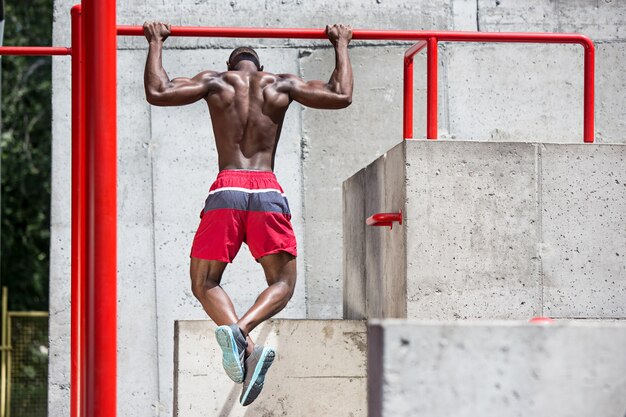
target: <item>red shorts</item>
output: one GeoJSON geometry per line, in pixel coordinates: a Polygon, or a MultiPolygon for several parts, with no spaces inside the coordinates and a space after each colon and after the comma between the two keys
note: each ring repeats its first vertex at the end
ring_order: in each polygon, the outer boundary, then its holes
{"type": "Polygon", "coordinates": [[[200,224],[194,238],[191,255],[196,258],[226,262],[232,262],[241,246],[242,242],[246,242],[255,260],[267,255],[284,252],[297,256],[295,235],[290,222],[291,215],[286,197],[273,172],[269,171],[221,170],[211,188],[202,211],[200,224]]]}

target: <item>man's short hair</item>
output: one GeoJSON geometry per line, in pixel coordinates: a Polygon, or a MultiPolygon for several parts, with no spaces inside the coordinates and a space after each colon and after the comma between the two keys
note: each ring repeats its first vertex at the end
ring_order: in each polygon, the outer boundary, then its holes
{"type": "Polygon", "coordinates": [[[254,63],[259,71],[261,70],[260,60],[256,52],[253,48],[247,47],[239,47],[234,49],[231,54],[229,58],[229,63],[231,67],[235,65],[242,60],[248,60],[254,63]]]}

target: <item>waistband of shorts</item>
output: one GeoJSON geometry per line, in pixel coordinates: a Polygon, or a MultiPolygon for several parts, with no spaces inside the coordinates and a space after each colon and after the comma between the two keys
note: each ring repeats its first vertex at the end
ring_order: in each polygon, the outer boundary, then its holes
{"type": "Polygon", "coordinates": [[[232,177],[260,178],[277,179],[273,171],[258,170],[236,169],[225,169],[218,172],[217,178],[232,177]]]}

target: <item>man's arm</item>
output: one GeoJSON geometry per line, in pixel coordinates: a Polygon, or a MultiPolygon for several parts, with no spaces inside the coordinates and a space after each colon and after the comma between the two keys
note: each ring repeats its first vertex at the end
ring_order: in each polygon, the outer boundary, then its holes
{"type": "Polygon", "coordinates": [[[171,106],[191,104],[205,97],[218,82],[216,72],[210,71],[203,72],[192,78],[177,78],[170,80],[162,65],[162,49],[163,43],[171,33],[169,24],[154,22],[150,23],[146,22],[143,26],[145,36],[149,43],[149,50],[144,73],[144,82],[147,101],[151,104],[161,106],[171,106]]]}
{"type": "Polygon", "coordinates": [[[306,106],[323,109],[337,109],[344,108],[350,105],[352,101],[353,81],[353,75],[348,50],[348,45],[352,38],[352,30],[350,26],[346,26],[340,25],[327,26],[326,32],[335,50],[335,68],[329,81],[326,83],[322,81],[312,81],[306,82],[297,77],[293,76],[289,77],[290,87],[289,93],[290,98],[306,106]]]}

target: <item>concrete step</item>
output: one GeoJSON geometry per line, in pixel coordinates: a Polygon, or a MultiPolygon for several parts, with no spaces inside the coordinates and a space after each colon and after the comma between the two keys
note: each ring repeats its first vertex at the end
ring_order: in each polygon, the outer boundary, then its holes
{"type": "Polygon", "coordinates": [[[626,318],[626,146],[609,144],[555,144],[460,141],[414,141],[402,142],[345,182],[344,189],[344,318],[480,319],[526,319],[539,315],[563,318],[626,318]],[[401,211],[404,217],[404,223],[390,228],[365,226],[365,219],[375,213],[401,211]]]}
{"type": "Polygon", "coordinates": [[[626,410],[626,322],[605,322],[566,321],[547,325],[540,325],[514,321],[500,322],[433,322],[398,320],[370,321],[368,329],[368,396],[370,417],[527,417],[623,417],[626,410]]]}
{"type": "Polygon", "coordinates": [[[332,320],[281,320],[270,320],[251,333],[255,342],[276,348],[277,357],[268,373],[263,391],[252,405],[244,407],[238,403],[242,385],[233,383],[224,373],[221,363],[221,352],[214,338],[215,323],[209,321],[176,321],[175,327],[174,384],[174,417],[304,416],[363,417],[367,415],[366,386],[366,326],[364,321],[332,320]]]}

